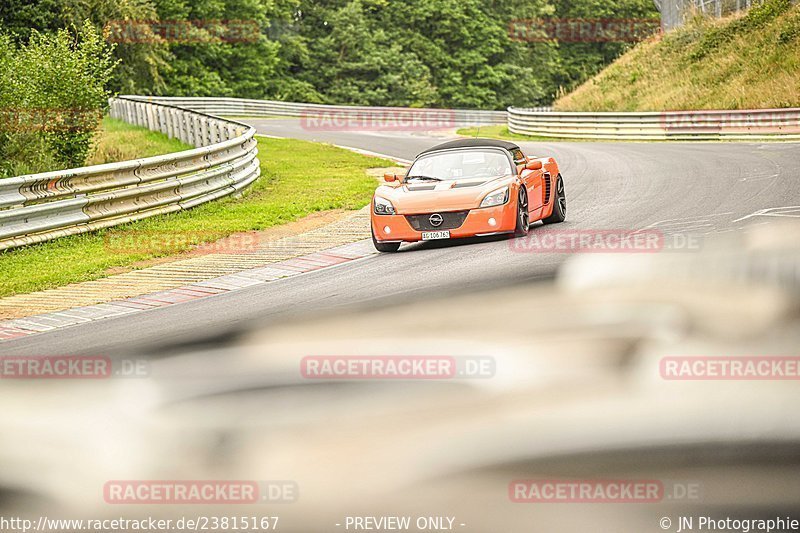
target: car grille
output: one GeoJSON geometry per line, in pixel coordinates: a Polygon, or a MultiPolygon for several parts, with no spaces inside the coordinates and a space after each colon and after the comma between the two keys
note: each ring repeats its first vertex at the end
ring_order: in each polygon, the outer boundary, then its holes
{"type": "Polygon", "coordinates": [[[438,213],[443,219],[442,223],[438,226],[432,225],[429,220],[432,213],[416,215],[406,215],[406,218],[412,228],[418,231],[432,231],[456,229],[463,224],[469,211],[448,212],[444,212],[438,213]]]}

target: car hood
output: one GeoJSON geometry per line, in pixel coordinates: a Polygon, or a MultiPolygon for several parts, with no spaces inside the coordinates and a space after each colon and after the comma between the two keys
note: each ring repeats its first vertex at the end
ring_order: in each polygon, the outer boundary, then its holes
{"type": "Polygon", "coordinates": [[[507,175],[493,178],[478,178],[437,182],[429,181],[419,181],[408,183],[385,185],[378,187],[375,194],[392,202],[398,214],[411,214],[426,213],[434,211],[453,211],[477,208],[487,193],[511,183],[515,177],[507,175]]]}

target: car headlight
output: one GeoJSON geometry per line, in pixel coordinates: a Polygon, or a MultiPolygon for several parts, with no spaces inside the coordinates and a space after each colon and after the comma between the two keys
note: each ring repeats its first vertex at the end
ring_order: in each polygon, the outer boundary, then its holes
{"type": "Polygon", "coordinates": [[[392,215],[396,214],[396,210],[390,201],[381,197],[375,196],[374,201],[374,213],[378,215],[392,215]]]}
{"type": "Polygon", "coordinates": [[[496,190],[486,195],[480,205],[481,208],[486,207],[490,207],[504,204],[508,201],[509,193],[509,187],[504,187],[504,188],[496,190]]]}

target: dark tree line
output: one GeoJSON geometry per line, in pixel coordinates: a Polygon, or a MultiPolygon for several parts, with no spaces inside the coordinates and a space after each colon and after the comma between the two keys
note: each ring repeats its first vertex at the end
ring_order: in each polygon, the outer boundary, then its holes
{"type": "Polygon", "coordinates": [[[4,0],[0,6],[0,29],[18,44],[24,44],[36,33],[53,34],[62,28],[80,28],[86,20],[107,33],[120,21],[164,21],[162,28],[178,21],[195,21],[190,38],[179,39],[155,27],[151,37],[130,42],[118,39],[112,54],[119,62],[108,87],[114,92],[167,95],[228,96],[333,103],[501,109],[508,105],[540,105],[549,103],[558,91],[568,89],[592,75],[627,48],[626,42],[590,43],[527,42],[513,39],[508,29],[511,20],[547,17],[601,19],[652,18],[658,15],[651,0],[621,0],[615,3],[602,0],[131,0],[4,0]],[[255,30],[237,38],[230,27],[245,20],[255,30]]]}

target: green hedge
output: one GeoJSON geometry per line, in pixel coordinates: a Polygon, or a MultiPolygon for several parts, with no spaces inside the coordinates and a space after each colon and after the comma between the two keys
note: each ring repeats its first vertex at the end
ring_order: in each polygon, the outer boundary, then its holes
{"type": "Polygon", "coordinates": [[[0,177],[82,166],[88,155],[92,139],[98,128],[110,94],[107,88],[117,62],[112,58],[113,47],[92,24],[87,22],[81,28],[63,29],[53,34],[41,34],[35,31],[25,44],[17,44],[8,36],[0,34],[0,177]]]}

